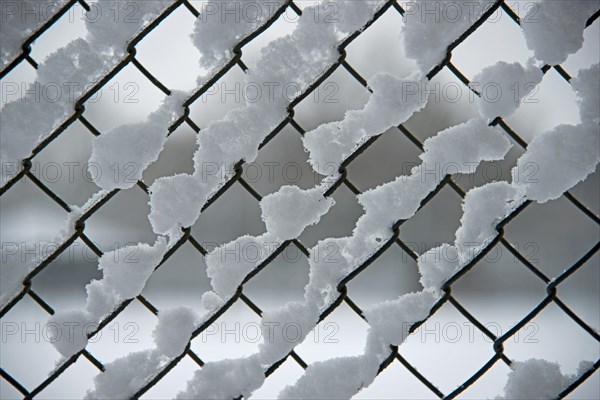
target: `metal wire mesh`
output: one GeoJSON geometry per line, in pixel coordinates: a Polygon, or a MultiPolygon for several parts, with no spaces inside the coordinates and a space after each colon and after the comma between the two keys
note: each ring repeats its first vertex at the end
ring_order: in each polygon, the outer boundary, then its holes
{"type": "MultiPolygon", "coordinates": [[[[388,358],[380,365],[379,372],[396,362],[400,363],[439,398],[454,398],[471,386],[498,362],[510,365],[511,361],[504,351],[504,344],[550,304],[554,304],[596,341],[600,343],[600,335],[561,300],[558,294],[560,285],[580,268],[600,250],[600,242],[596,244],[571,265],[567,265],[560,275],[552,277],[545,274],[504,237],[504,228],[531,204],[529,200],[497,225],[498,235],[476,258],[443,285],[443,296],[434,307],[427,319],[411,326],[409,332],[414,332],[448,302],[491,341],[494,355],[453,391],[444,393],[427,377],[418,371],[401,353],[397,347],[393,347],[388,358]],[[541,302],[504,334],[498,337],[462,305],[452,294],[452,286],[480,262],[492,248],[500,243],[518,259],[523,268],[527,269],[546,285],[547,295],[541,302]]],[[[196,18],[201,14],[187,0],[177,0],[154,21],[133,38],[127,47],[128,56],[78,99],[74,106],[72,115],[34,149],[31,157],[23,160],[20,172],[0,192],[4,196],[21,178],[29,179],[47,196],[68,212],[72,211],[68,204],[32,173],[32,158],[41,152],[73,123],[79,121],[95,136],[102,135],[85,116],[86,102],[126,66],[132,64],[154,85],[167,95],[172,94],[170,90],[136,59],[136,46],[155,28],[178,8],[184,7],[196,18]]],[[[80,239],[99,257],[104,253],[86,236],[86,221],[120,191],[115,189],[76,221],[76,231],[30,273],[24,281],[24,288],[16,298],[0,312],[2,317],[27,295],[50,315],[55,313],[54,308],[32,289],[32,280],[66,250],[75,240],[80,239]]],[[[274,23],[288,8],[299,15],[303,12],[293,0],[289,0],[270,19],[254,32],[240,40],[233,50],[234,57],[205,84],[198,88],[184,103],[185,111],[169,129],[169,135],[185,123],[198,134],[202,134],[200,128],[190,117],[190,106],[229,71],[237,66],[246,71],[243,56],[244,47],[274,23]]],[[[340,67],[347,70],[359,84],[368,89],[367,82],[346,59],[345,48],[362,34],[357,31],[338,46],[339,60],[288,106],[288,118],[267,136],[260,149],[289,125],[300,135],[306,133],[294,118],[294,108],[340,67]]],[[[320,315],[320,321],[324,320],[344,301],[357,315],[366,320],[361,308],[351,300],[347,285],[392,246],[398,246],[416,261],[418,254],[399,237],[403,219],[394,225],[392,239],[382,245],[380,249],[336,286],[340,297],[320,315]]],[[[295,246],[308,258],[310,252],[295,238],[280,245],[273,254],[248,275],[232,299],[222,306],[214,315],[193,332],[192,339],[201,334],[237,301],[245,302],[259,317],[263,311],[244,293],[244,284],[251,280],[289,246],[295,246]]],[[[33,398],[56,380],[82,356],[100,372],[104,372],[104,365],[86,349],[62,362],[44,381],[33,387],[26,387],[5,370],[0,368],[0,375],[26,398],[33,398]]],[[[500,7],[516,24],[520,24],[520,19],[505,1],[498,1],[449,47],[445,60],[427,75],[430,79],[446,68],[468,87],[470,81],[451,60],[452,51],[471,35],[500,7]]],[[[31,44],[40,37],[67,12],[78,3],[87,10],[91,10],[84,0],[70,0],[51,18],[31,35],[22,45],[22,54],[0,73],[2,78],[24,61],[38,69],[38,64],[31,56],[31,44]]],[[[340,178],[325,195],[330,196],[344,185],[355,195],[362,193],[348,178],[347,169],[359,155],[376,142],[380,136],[376,136],[365,143],[342,163],[339,169],[340,178]]],[[[262,197],[243,176],[243,160],[237,165],[235,175],[204,205],[203,211],[207,209],[237,182],[259,202],[262,197]]],[[[204,364],[201,356],[192,351],[189,342],[185,352],[168,363],[159,374],[141,388],[133,397],[140,397],[164,377],[183,357],[189,357],[201,368],[204,364]]],[[[160,311],[142,294],[135,299],[125,301],[101,322],[96,330],[88,336],[92,338],[125,310],[131,302],[137,301],[155,315],[160,311]]],[[[175,246],[165,254],[158,268],[176,253],[187,241],[203,256],[208,253],[187,228],[175,246]]],[[[449,187],[463,198],[466,192],[449,174],[440,184],[420,205],[420,210],[444,188],[449,187]]],[[[524,150],[528,143],[499,116],[490,125],[498,126],[524,150]]],[[[591,221],[600,227],[600,219],[571,193],[567,192],[563,196],[591,221]]],[[[565,397],[596,372],[600,365],[599,361],[562,391],[558,397],[565,397]]],[[[391,8],[403,16],[404,10],[397,1],[389,0],[365,27],[365,29],[391,8]]],[[[401,124],[397,129],[422,152],[424,144],[408,129],[401,124]]],[[[546,73],[553,69],[568,82],[572,78],[561,65],[546,66],[541,70],[546,73]]],[[[288,355],[305,370],[309,365],[293,350],[288,355]]],[[[272,365],[266,372],[266,376],[272,375],[287,357],[272,365]]],[[[136,184],[144,193],[148,193],[148,186],[141,180],[136,184]]],[[[598,11],[588,19],[587,26],[591,24],[600,16],[598,11]]]]}

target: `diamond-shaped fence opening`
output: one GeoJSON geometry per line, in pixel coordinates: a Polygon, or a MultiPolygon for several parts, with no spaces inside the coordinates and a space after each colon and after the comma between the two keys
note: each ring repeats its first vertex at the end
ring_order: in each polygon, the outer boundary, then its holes
{"type": "MultiPolygon", "coordinates": [[[[299,0],[264,2],[166,0],[125,2],[68,0],[52,1],[2,1],[2,86],[3,150],[1,198],[2,288],[1,398],[73,398],[90,397],[169,398],[192,386],[194,376],[226,359],[251,358],[267,339],[261,319],[289,302],[302,305],[304,289],[313,275],[309,262],[340,258],[327,239],[350,236],[363,211],[358,198],[366,192],[415,170],[428,137],[479,116],[476,100],[481,94],[471,82],[483,69],[501,61],[526,65],[531,56],[520,24],[542,12],[538,2],[483,1],[483,11],[449,41],[445,57],[423,74],[431,84],[429,102],[404,122],[357,142],[327,176],[314,171],[303,147],[307,133],[362,108],[372,95],[371,78],[382,70],[402,77],[420,68],[405,53],[403,39],[409,15],[461,23],[452,12],[464,10],[463,2],[355,1],[318,2],[299,0]],[[203,160],[195,160],[196,138],[270,93],[291,94],[286,102],[271,105],[284,115],[248,155],[223,172],[215,163],[200,164],[204,175],[223,174],[208,198],[187,198],[202,209],[198,219],[170,233],[167,249],[144,266],[148,273],[137,294],[122,297],[84,330],[67,331],[47,317],[66,313],[77,320],[94,294],[84,286],[104,273],[98,270],[98,259],[136,260],[139,250],[157,239],[149,220],[156,181],[175,174],[191,174],[203,160]],[[135,162],[103,169],[88,162],[96,139],[118,130],[135,131],[166,98],[180,105],[166,129],[164,149],[143,172],[135,162]],[[307,190],[320,184],[335,204],[319,221],[291,239],[260,242],[269,222],[261,219],[260,200],[290,184],[307,190]],[[151,351],[160,312],[182,304],[201,314],[180,351],[158,356],[151,351]],[[298,71],[334,48],[336,54],[308,82],[274,90],[287,82],[246,82],[245,77],[270,66],[260,61],[279,52],[283,65],[298,71]],[[252,265],[241,278],[231,275],[232,294],[216,305],[201,295],[210,290],[214,274],[206,257],[214,251],[224,264],[252,265]],[[332,37],[326,28],[306,44],[288,40],[311,17],[316,27],[340,24],[332,37]],[[53,332],[83,335],[83,346],[74,352],[62,351],[53,332]],[[29,153],[12,163],[13,142],[35,133],[29,153]],[[227,243],[243,235],[254,235],[246,245],[227,252],[227,243]],[[130,183],[98,192],[101,179],[130,183]],[[354,24],[352,16],[363,22],[349,32],[343,26],[354,24]],[[16,118],[24,131],[9,132],[16,118]],[[299,63],[299,47],[309,55],[299,63]]],[[[406,324],[407,341],[380,357],[372,384],[355,369],[333,368],[341,383],[322,380],[322,388],[303,396],[374,398],[491,398],[501,394],[515,362],[537,357],[559,363],[568,377],[549,397],[598,398],[600,360],[598,322],[600,226],[597,173],[545,205],[526,200],[495,222],[496,233],[463,265],[443,281],[428,314],[406,324]],[[335,392],[336,385],[354,387],[353,392],[335,392]]],[[[487,163],[465,175],[452,169],[429,171],[444,178],[422,199],[412,219],[392,221],[388,238],[376,237],[379,246],[335,282],[312,324],[303,325],[292,318],[288,336],[309,325],[312,330],[281,357],[239,374],[234,360],[216,373],[208,386],[232,388],[220,397],[275,398],[287,386],[317,371],[332,358],[368,356],[371,325],[367,309],[424,287],[418,281],[419,255],[452,240],[462,214],[460,204],[471,189],[496,181],[511,181],[511,170],[532,139],[562,123],[577,124],[580,117],[572,79],[598,60],[598,4],[586,19],[583,47],[561,64],[539,66],[544,79],[513,115],[486,121],[514,145],[503,160],[487,163]]],[[[239,154],[236,139],[218,148],[224,153],[239,154]]],[[[170,200],[175,213],[182,205],[179,191],[170,200]]],[[[234,122],[219,133],[235,139],[234,122]]],[[[144,147],[144,135],[124,152],[144,147]]],[[[264,76],[286,77],[279,66],[264,76]]],[[[253,118],[249,126],[270,116],[239,114],[253,118]]],[[[423,52],[431,44],[423,37],[423,52]]]]}

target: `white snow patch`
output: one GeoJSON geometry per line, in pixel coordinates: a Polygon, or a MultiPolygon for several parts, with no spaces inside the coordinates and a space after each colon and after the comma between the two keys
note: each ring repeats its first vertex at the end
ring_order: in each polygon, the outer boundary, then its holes
{"type": "Polygon", "coordinates": [[[373,382],[376,376],[380,360],[372,355],[368,354],[363,356],[336,358],[321,362],[316,362],[310,365],[303,376],[294,384],[285,388],[279,395],[278,399],[349,399],[364,387],[373,382]]]}
{"type": "Polygon", "coordinates": [[[97,326],[92,316],[85,312],[71,309],[62,311],[50,317],[48,323],[49,340],[56,349],[63,357],[68,358],[85,348],[88,340],[87,334],[93,331],[97,326]]]}
{"type": "Polygon", "coordinates": [[[525,200],[523,191],[507,182],[494,182],[472,189],[467,194],[463,202],[463,215],[461,219],[461,225],[456,232],[456,238],[453,245],[444,244],[428,251],[419,257],[418,265],[421,276],[420,280],[423,286],[435,291],[440,290],[444,282],[475,258],[479,253],[497,234],[496,225],[512,211],[518,207],[525,200]]]}
{"type": "Polygon", "coordinates": [[[186,390],[177,394],[177,399],[229,399],[236,398],[241,395],[248,397],[251,393],[262,385],[265,378],[263,369],[259,361],[258,355],[256,355],[241,359],[228,359],[216,362],[206,364],[202,369],[196,372],[194,377],[188,383],[186,390]]]}
{"type": "Polygon", "coordinates": [[[428,316],[431,309],[439,297],[432,292],[428,291],[420,291],[406,294],[395,300],[387,301],[376,304],[369,309],[363,310],[371,328],[370,335],[374,335],[387,344],[398,345],[402,344],[409,334],[409,329],[412,324],[423,320],[428,316]]]}
{"type": "Polygon", "coordinates": [[[496,128],[488,126],[481,118],[474,118],[466,122],[443,130],[433,137],[427,139],[424,143],[424,152],[419,156],[425,165],[444,171],[466,174],[473,173],[476,166],[482,161],[493,161],[502,159],[511,147],[510,142],[506,136],[496,128]]]}
{"type": "Polygon", "coordinates": [[[481,93],[481,97],[477,97],[477,103],[480,114],[484,117],[491,120],[499,116],[508,117],[516,111],[522,99],[531,93],[542,80],[544,75],[540,68],[534,64],[533,59],[530,59],[526,67],[517,62],[511,64],[501,61],[494,65],[483,69],[478,75],[474,77],[470,85],[475,90],[481,93]]]}
{"type": "Polygon", "coordinates": [[[553,0],[549,1],[543,1],[535,3],[535,7],[530,7],[528,13],[520,20],[528,48],[533,50],[535,57],[547,64],[554,65],[564,62],[570,54],[575,53],[583,47],[584,37],[583,33],[587,21],[600,7],[600,1],[594,0],[578,1],[553,0]]]}
{"type": "Polygon", "coordinates": [[[159,237],[153,246],[143,243],[107,252],[99,260],[99,269],[103,271],[103,278],[99,280],[94,280],[85,287],[88,293],[86,308],[89,313],[99,320],[105,315],[112,311],[115,306],[121,301],[139,296],[147,280],[166,252],[167,248],[167,243],[164,237],[159,237]]]}
{"type": "Polygon", "coordinates": [[[38,0],[17,0],[9,2],[5,2],[0,9],[0,18],[2,22],[2,28],[0,31],[0,69],[3,69],[11,62],[21,54],[21,46],[31,34],[48,20],[60,11],[61,7],[66,3],[66,0],[55,0],[49,1],[41,8],[38,0]]]}
{"type": "Polygon", "coordinates": [[[201,14],[196,21],[192,41],[201,53],[200,67],[211,69],[222,65],[233,56],[233,47],[246,36],[255,30],[273,15],[286,1],[278,0],[263,2],[253,2],[251,6],[245,7],[243,2],[228,0],[218,0],[204,3],[199,10],[201,14]]]}
{"type": "Polygon", "coordinates": [[[463,215],[461,218],[461,225],[456,232],[456,243],[461,247],[461,251],[466,251],[468,247],[474,247],[477,249],[485,246],[496,234],[496,224],[522,203],[523,194],[521,190],[506,182],[501,181],[499,182],[493,182],[470,190],[465,197],[462,205],[463,215]]]}
{"type": "Polygon", "coordinates": [[[369,85],[373,92],[364,108],[360,110],[347,111],[344,120],[323,124],[311,131],[306,133],[303,141],[305,149],[311,154],[309,160],[314,170],[326,176],[331,169],[331,165],[338,165],[369,137],[382,133],[391,127],[396,126],[405,121],[416,112],[424,108],[427,101],[427,82],[419,79],[416,74],[404,79],[400,79],[388,73],[378,73],[369,81],[369,85]]]}
{"type": "Polygon", "coordinates": [[[206,310],[212,311],[217,309],[225,304],[224,300],[213,291],[208,291],[203,293],[201,301],[202,301],[202,305],[206,310]]]}
{"type": "Polygon", "coordinates": [[[245,277],[273,252],[282,242],[268,232],[264,234],[256,237],[248,235],[242,236],[213,250],[210,254],[206,256],[207,274],[211,281],[211,285],[217,295],[222,298],[227,298],[234,294],[238,287],[243,281],[245,277]]]}
{"type": "Polygon", "coordinates": [[[512,171],[513,184],[523,188],[528,198],[541,203],[558,198],[566,191],[591,174],[600,160],[600,126],[594,122],[586,122],[576,126],[566,125],[560,125],[550,131],[536,136],[529,145],[526,152],[519,159],[512,171]]]}
{"type": "Polygon", "coordinates": [[[261,324],[262,333],[264,340],[259,346],[259,354],[260,360],[263,365],[271,365],[283,358],[297,345],[301,343],[309,332],[315,327],[318,321],[318,309],[314,304],[307,302],[290,302],[275,310],[263,313],[261,324]],[[292,325],[298,327],[299,337],[292,340],[288,337],[284,337],[285,331],[282,327],[292,325]]]}
{"type": "Polygon", "coordinates": [[[600,124],[600,65],[598,63],[587,69],[580,70],[577,77],[573,78],[571,81],[573,88],[577,90],[578,103],[579,107],[580,118],[582,122],[589,122],[597,124],[600,124]]]}
{"type": "Polygon", "coordinates": [[[537,400],[554,399],[572,382],[581,374],[591,367],[592,363],[587,361],[580,362],[577,375],[562,375],[559,364],[541,359],[533,359],[535,358],[520,362],[514,362],[511,366],[512,370],[509,374],[509,377],[504,389],[504,396],[499,396],[495,399],[526,399],[537,400]]]}
{"type": "Polygon", "coordinates": [[[446,57],[448,46],[457,39],[487,11],[496,0],[465,1],[447,2],[441,1],[418,0],[404,3],[405,9],[403,32],[406,55],[416,61],[422,73],[426,74],[446,57]]]}
{"type": "Polygon", "coordinates": [[[190,175],[184,174],[178,174],[173,176],[159,178],[149,187],[151,212],[149,218],[154,231],[159,234],[169,234],[183,226],[186,227],[193,225],[197,218],[201,205],[205,202],[207,197],[205,188],[206,184],[190,175]],[[190,203],[198,204],[194,207],[190,203]]]}
{"type": "Polygon", "coordinates": [[[377,9],[379,9],[384,0],[344,1],[346,0],[334,0],[335,8],[324,6],[322,6],[322,10],[326,12],[331,9],[335,10],[334,13],[324,18],[329,19],[329,22],[337,22],[337,28],[340,32],[348,34],[353,32],[359,29],[366,24],[377,9]]]}
{"type": "Polygon", "coordinates": [[[96,16],[85,19],[87,30],[89,34],[87,40],[94,48],[109,53],[125,54],[126,45],[129,40],[148,25],[168,7],[173,4],[173,0],[133,0],[130,6],[121,5],[117,6],[118,8],[107,9],[102,0],[92,0],[89,4],[96,16]]]}
{"type": "Polygon", "coordinates": [[[5,243],[0,249],[0,256],[2,260],[0,267],[0,308],[4,308],[12,300],[24,289],[23,280],[45,258],[49,255],[44,250],[56,247],[51,243],[41,242],[37,242],[26,246],[26,252],[21,251],[16,243],[5,243]],[[35,254],[27,253],[32,250],[36,253],[35,254]]]}
{"type": "Polygon", "coordinates": [[[143,243],[123,248],[124,252],[119,252],[115,250],[106,253],[99,259],[99,269],[103,271],[103,276],[102,280],[106,286],[110,287],[116,295],[123,299],[128,299],[133,298],[140,294],[147,280],[154,269],[159,263],[167,249],[167,245],[166,241],[163,237],[159,237],[153,246],[143,243]],[[122,255],[127,253],[127,257],[122,255]]]}
{"type": "Polygon", "coordinates": [[[260,203],[262,214],[262,218],[265,223],[268,232],[281,241],[290,240],[298,237],[307,226],[313,225],[319,222],[321,216],[325,214],[336,202],[331,198],[324,198],[322,189],[318,187],[308,190],[303,190],[295,186],[285,185],[276,192],[265,196],[260,203]]]}
{"type": "Polygon", "coordinates": [[[144,351],[134,352],[105,365],[105,371],[97,375],[94,379],[95,388],[86,393],[85,399],[89,400],[98,399],[121,399],[130,398],[139,388],[145,384],[161,365],[161,357],[157,350],[145,350],[144,351]]]}
{"type": "Polygon", "coordinates": [[[424,288],[434,288],[438,289],[442,287],[443,283],[457,271],[461,265],[461,258],[457,246],[444,243],[441,245],[431,249],[420,255],[418,262],[418,266],[421,277],[420,281],[424,288]]]}
{"type": "Polygon", "coordinates": [[[158,318],[158,323],[153,333],[154,340],[160,353],[168,357],[173,358],[181,354],[185,349],[195,328],[197,317],[193,310],[188,307],[179,306],[175,308],[159,311],[158,318]]]}
{"type": "Polygon", "coordinates": [[[104,190],[121,189],[126,189],[133,186],[142,178],[142,174],[149,165],[157,159],[167,139],[167,130],[176,117],[182,114],[183,110],[180,106],[186,93],[182,92],[175,92],[165,100],[158,110],[150,114],[146,121],[140,123],[122,125],[95,138],[93,142],[92,154],[89,160],[90,173],[97,174],[99,169],[98,179],[94,182],[104,190]]]}

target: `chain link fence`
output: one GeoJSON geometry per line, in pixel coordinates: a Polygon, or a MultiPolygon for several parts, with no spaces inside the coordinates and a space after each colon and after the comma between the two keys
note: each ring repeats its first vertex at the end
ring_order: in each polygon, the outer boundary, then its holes
{"type": "MultiPolygon", "coordinates": [[[[473,375],[464,377],[463,383],[450,392],[438,389],[435,376],[426,376],[404,357],[401,348],[394,348],[390,356],[380,365],[379,373],[394,363],[400,363],[438,398],[455,398],[481,378],[498,362],[511,366],[510,354],[506,354],[504,345],[548,306],[552,304],[557,306],[596,342],[600,342],[600,336],[595,328],[586,322],[560,298],[560,286],[596,255],[600,249],[600,242],[596,244],[570,265],[564,265],[564,271],[556,276],[550,276],[529,260],[524,251],[505,238],[504,229],[518,219],[522,212],[532,204],[528,201],[497,225],[498,235],[469,265],[456,274],[443,285],[443,296],[432,309],[429,318],[410,327],[410,333],[414,332],[446,304],[450,304],[485,336],[490,339],[493,355],[473,375]],[[521,267],[529,271],[545,285],[547,296],[506,332],[496,335],[453,295],[453,286],[472,269],[497,245],[503,245],[519,262],[521,267]]],[[[171,95],[171,90],[157,79],[136,57],[136,47],[177,9],[185,9],[195,18],[200,16],[199,10],[188,0],[177,0],[132,39],[127,46],[127,57],[84,93],[75,103],[72,114],[34,149],[31,157],[23,160],[21,170],[0,191],[0,195],[6,196],[21,179],[29,180],[40,189],[39,196],[46,196],[67,212],[73,211],[67,201],[62,198],[32,172],[32,160],[77,121],[87,128],[91,135],[98,136],[102,134],[86,117],[86,102],[127,66],[133,66],[164,94],[171,95]]],[[[49,315],[55,314],[55,307],[33,289],[32,282],[79,238],[99,258],[104,253],[86,234],[86,221],[104,207],[110,207],[110,201],[120,190],[115,189],[77,219],[75,232],[62,243],[25,277],[23,291],[1,311],[2,318],[27,296],[49,315]]],[[[197,88],[184,103],[185,111],[169,129],[169,135],[182,125],[188,125],[196,134],[202,135],[200,127],[190,116],[190,107],[229,71],[236,68],[246,71],[248,67],[244,62],[244,47],[271,27],[285,11],[301,15],[302,9],[294,1],[289,0],[255,31],[240,40],[233,50],[234,56],[205,84],[197,88]]],[[[346,59],[346,48],[363,33],[357,31],[338,46],[339,60],[288,106],[288,119],[271,133],[261,145],[261,149],[287,126],[302,135],[306,132],[295,119],[295,107],[315,90],[338,69],[347,70],[356,82],[368,90],[367,80],[346,59]]],[[[333,305],[320,315],[320,321],[324,321],[340,304],[345,303],[361,318],[366,321],[362,309],[352,299],[347,285],[394,245],[415,261],[419,254],[399,236],[405,221],[398,221],[394,226],[394,237],[337,286],[339,296],[333,305]]],[[[62,362],[42,381],[30,387],[22,383],[3,367],[0,371],[2,379],[27,398],[34,398],[71,368],[83,356],[100,374],[105,370],[103,362],[86,349],[62,362]]],[[[192,339],[198,337],[237,302],[243,302],[259,316],[264,312],[244,291],[244,286],[288,247],[295,246],[308,258],[310,252],[297,238],[284,243],[264,262],[245,279],[233,298],[193,332],[192,339]]],[[[32,45],[77,4],[89,12],[91,7],[83,0],[69,0],[23,41],[20,55],[2,70],[0,77],[4,78],[25,62],[38,69],[38,61],[32,58],[32,45]]],[[[462,73],[460,67],[452,62],[452,53],[495,12],[501,11],[519,25],[520,18],[506,1],[498,1],[457,40],[449,46],[445,60],[427,75],[432,80],[442,69],[450,72],[469,89],[469,77],[462,73]]],[[[340,178],[326,195],[331,196],[343,186],[358,196],[362,191],[352,181],[348,170],[359,156],[383,137],[377,135],[365,143],[339,166],[340,178]]],[[[263,198],[244,177],[244,164],[240,161],[233,177],[203,206],[203,212],[209,208],[237,182],[258,202],[263,198]]],[[[160,373],[142,387],[133,397],[137,398],[143,395],[163,378],[186,356],[201,368],[204,364],[202,354],[196,354],[188,343],[186,351],[163,367],[160,373]]],[[[142,294],[135,299],[124,301],[88,335],[92,338],[104,329],[134,302],[138,302],[156,316],[160,309],[142,294]]],[[[188,228],[178,242],[166,254],[157,269],[175,255],[185,243],[191,244],[201,256],[206,256],[207,250],[188,228]]],[[[463,198],[467,189],[449,175],[419,206],[423,208],[447,187],[463,198]]],[[[563,197],[596,226],[600,226],[600,218],[572,193],[566,192],[563,197]]],[[[527,149],[528,142],[499,116],[490,124],[499,127],[519,146],[527,149]]],[[[560,393],[559,398],[566,397],[596,372],[600,365],[599,360],[560,393]]],[[[402,3],[388,0],[367,25],[364,30],[386,13],[404,14],[402,3]]],[[[412,143],[416,151],[423,151],[423,144],[418,135],[401,124],[397,129],[412,143]]],[[[557,73],[567,82],[571,80],[569,72],[560,65],[546,66],[541,70],[546,74],[557,73]]],[[[305,370],[309,363],[293,350],[288,356],[305,370]]],[[[148,185],[140,180],[132,190],[141,190],[144,194],[148,194],[148,185]]],[[[265,376],[273,374],[283,363],[285,359],[269,367],[265,376]]],[[[598,11],[589,18],[587,25],[591,26],[599,16],[598,11]]],[[[23,357],[22,363],[35,363],[35,357],[23,357]]]]}

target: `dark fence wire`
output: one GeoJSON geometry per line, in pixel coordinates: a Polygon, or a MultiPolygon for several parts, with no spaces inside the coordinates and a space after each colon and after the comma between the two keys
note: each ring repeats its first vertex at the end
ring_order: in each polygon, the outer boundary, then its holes
{"type": "MultiPolygon", "coordinates": [[[[497,225],[498,234],[468,265],[446,281],[442,288],[443,296],[435,305],[426,319],[412,325],[408,332],[414,332],[448,302],[493,343],[494,355],[476,372],[450,393],[443,393],[432,381],[421,373],[403,357],[396,346],[391,346],[389,355],[379,368],[379,373],[392,363],[397,361],[439,398],[455,398],[483,375],[499,360],[510,366],[512,361],[504,352],[504,343],[508,340],[552,302],[600,344],[600,335],[564,303],[557,295],[559,285],[580,268],[600,250],[599,242],[556,277],[548,277],[504,238],[504,228],[532,203],[527,201],[497,225]],[[489,330],[452,295],[452,285],[470,270],[499,243],[519,260],[522,265],[545,284],[547,295],[541,302],[507,332],[498,337],[489,330]]],[[[95,136],[102,134],[84,116],[85,102],[89,99],[126,66],[131,63],[153,84],[168,96],[172,92],[157,79],[135,58],[137,44],[175,10],[183,5],[195,17],[201,15],[188,0],[177,0],[130,41],[127,47],[128,55],[106,75],[75,102],[73,114],[34,149],[30,157],[22,161],[22,170],[0,190],[0,197],[25,176],[68,213],[72,211],[67,203],[36,177],[31,171],[31,160],[78,119],[95,136]]],[[[289,246],[295,246],[308,258],[308,250],[298,239],[285,241],[270,256],[248,275],[233,297],[195,330],[184,352],[166,365],[158,374],[135,393],[133,398],[140,397],[165,376],[186,355],[201,368],[205,363],[190,347],[191,341],[205,330],[240,299],[260,317],[263,311],[243,293],[243,285],[252,279],[289,246]]],[[[32,279],[66,250],[78,237],[98,258],[104,253],[85,235],[85,221],[106,204],[120,189],[115,189],[79,218],[75,225],[75,232],[58,248],[38,265],[24,280],[24,288],[16,298],[0,311],[1,318],[24,297],[28,296],[51,316],[55,310],[31,288],[32,279]]],[[[234,48],[232,59],[184,102],[184,112],[169,128],[169,135],[184,123],[200,134],[200,128],[189,116],[190,106],[233,67],[239,66],[244,72],[248,69],[242,60],[242,48],[266,30],[289,8],[299,16],[302,12],[293,0],[288,0],[258,29],[242,39],[234,48]]],[[[368,90],[367,82],[346,60],[345,48],[362,34],[362,29],[351,35],[338,46],[339,60],[293,101],[288,108],[288,117],[268,135],[259,148],[263,147],[289,124],[302,136],[305,132],[294,118],[294,107],[309,95],[339,67],[346,69],[356,81],[368,90]]],[[[382,245],[380,249],[337,285],[339,295],[335,302],[320,315],[319,321],[323,320],[343,302],[365,321],[364,313],[348,294],[347,284],[392,246],[398,246],[416,262],[418,254],[399,238],[401,225],[406,221],[402,220],[394,224],[392,238],[382,245]]],[[[500,8],[516,23],[520,25],[520,19],[504,1],[499,0],[490,8],[463,34],[449,46],[445,59],[426,76],[431,79],[446,67],[469,89],[469,79],[451,62],[452,50],[457,47],[500,8]]],[[[27,398],[34,398],[83,356],[102,373],[105,365],[85,349],[63,362],[42,382],[33,388],[27,388],[6,371],[0,368],[1,377],[27,398]]],[[[32,43],[74,6],[78,3],[88,12],[91,7],[83,0],[70,0],[23,43],[21,54],[0,72],[1,79],[25,60],[37,69],[39,64],[30,56],[32,43]]],[[[330,196],[343,185],[356,195],[361,193],[348,177],[346,168],[363,152],[379,139],[376,135],[366,142],[344,161],[339,168],[340,177],[325,195],[330,196]]],[[[236,167],[234,176],[216,193],[209,199],[201,210],[205,211],[237,181],[259,202],[262,196],[242,177],[244,160],[240,160],[236,167]]],[[[101,321],[97,329],[88,336],[92,338],[120,314],[132,301],[137,300],[156,316],[159,310],[141,294],[135,299],[126,300],[101,321]]],[[[186,228],[180,239],[164,256],[157,268],[167,261],[187,241],[203,256],[208,253],[186,228]]],[[[435,197],[447,185],[463,198],[466,192],[448,175],[420,205],[419,210],[435,197]]],[[[489,124],[499,127],[524,150],[528,143],[499,116],[489,124]]],[[[600,368],[600,359],[560,393],[559,398],[564,398],[600,368]]],[[[599,227],[600,218],[569,192],[562,195],[599,227]]],[[[389,0],[363,28],[368,27],[392,7],[403,16],[404,10],[396,0],[389,0]]],[[[309,366],[293,349],[288,355],[267,369],[265,376],[270,376],[289,356],[305,369],[309,366]]],[[[402,124],[397,128],[422,152],[423,143],[402,124]]],[[[544,74],[553,69],[569,83],[571,76],[559,65],[542,67],[544,74]]],[[[591,25],[600,15],[600,9],[589,18],[586,27],[591,25]]],[[[148,186],[141,180],[136,185],[147,194],[148,186]]]]}

